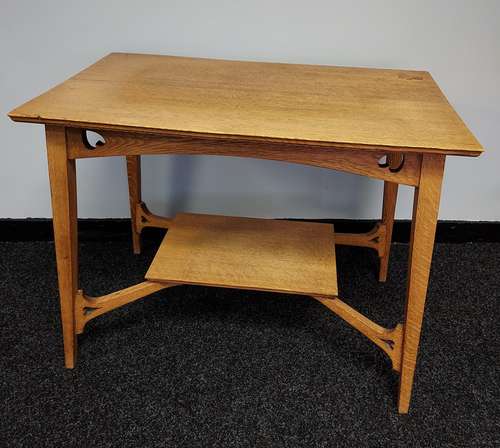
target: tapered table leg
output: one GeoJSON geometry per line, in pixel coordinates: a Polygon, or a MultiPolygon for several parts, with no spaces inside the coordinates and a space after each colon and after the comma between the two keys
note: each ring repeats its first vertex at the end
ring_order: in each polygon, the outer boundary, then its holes
{"type": "Polygon", "coordinates": [[[139,254],[141,251],[140,230],[137,226],[137,208],[141,201],[141,163],[140,156],[128,156],[126,157],[129,194],[130,212],[131,218],[132,236],[133,250],[134,254],[139,254]]]}
{"type": "Polygon", "coordinates": [[[387,278],[389,259],[391,247],[394,220],[397,198],[398,188],[398,184],[386,181],[384,183],[383,207],[382,218],[382,223],[385,227],[384,255],[380,257],[379,276],[379,282],[385,282],[387,278]]]}
{"type": "Polygon", "coordinates": [[[65,364],[66,368],[73,368],[76,362],[77,342],[75,328],[75,299],[78,286],[78,251],[77,226],[76,169],[75,160],[68,160],[65,127],[46,125],[46,138],[53,217],[54,236],[56,256],[64,346],[65,364]]]}
{"type": "Polygon", "coordinates": [[[405,319],[398,408],[400,413],[407,413],[409,408],[422,324],[435,237],[445,156],[428,154],[423,156],[419,186],[415,190],[410,248],[405,319]]]}

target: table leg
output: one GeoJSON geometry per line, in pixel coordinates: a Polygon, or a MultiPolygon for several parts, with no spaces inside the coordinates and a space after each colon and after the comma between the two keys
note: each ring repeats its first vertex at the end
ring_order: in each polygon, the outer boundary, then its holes
{"type": "Polygon", "coordinates": [[[391,247],[393,226],[395,213],[398,189],[398,184],[387,181],[384,182],[383,206],[382,219],[382,223],[385,227],[384,254],[380,259],[379,274],[379,282],[385,282],[387,278],[389,259],[391,247]]]}
{"type": "Polygon", "coordinates": [[[439,205],[442,180],[444,169],[445,155],[423,155],[419,186],[415,190],[409,260],[409,268],[407,286],[407,297],[404,329],[399,396],[399,413],[407,413],[409,408],[424,310],[434,244],[435,234],[439,205]]]}
{"type": "Polygon", "coordinates": [[[141,250],[140,231],[137,226],[137,209],[141,201],[141,163],[140,156],[126,156],[127,170],[129,193],[129,197],[131,220],[133,250],[134,254],[139,254],[141,250]]]}
{"type": "Polygon", "coordinates": [[[53,215],[53,222],[60,302],[64,346],[65,364],[66,368],[73,368],[76,360],[77,342],[75,328],[75,299],[78,286],[78,255],[76,177],[76,162],[67,158],[67,147],[65,127],[46,125],[46,137],[48,164],[53,215]]]}

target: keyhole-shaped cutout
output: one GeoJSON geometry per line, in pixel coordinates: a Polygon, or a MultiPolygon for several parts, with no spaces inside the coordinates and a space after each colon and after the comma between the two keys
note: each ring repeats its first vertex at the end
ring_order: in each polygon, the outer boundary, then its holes
{"type": "Polygon", "coordinates": [[[92,150],[96,148],[104,145],[106,141],[105,140],[103,136],[98,133],[94,131],[88,130],[83,130],[82,133],[82,140],[84,144],[84,145],[87,149],[92,150]]]}
{"type": "Polygon", "coordinates": [[[391,156],[385,155],[378,159],[378,166],[381,168],[389,168],[389,172],[395,173],[400,172],[403,167],[405,159],[404,154],[392,154],[391,156]]]}
{"type": "Polygon", "coordinates": [[[388,167],[387,156],[388,155],[385,155],[378,159],[378,163],[379,167],[384,168],[388,167]]]}

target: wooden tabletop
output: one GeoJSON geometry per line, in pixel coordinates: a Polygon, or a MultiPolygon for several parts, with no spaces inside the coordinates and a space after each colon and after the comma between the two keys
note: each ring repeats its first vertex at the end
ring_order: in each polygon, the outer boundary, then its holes
{"type": "Polygon", "coordinates": [[[20,121],[171,134],[221,135],[255,139],[290,140],[312,144],[362,148],[394,148],[462,155],[479,155],[483,149],[450,105],[428,72],[415,71],[233,61],[133,54],[112,53],[63,83],[12,111],[9,115],[14,121],[20,121]]]}

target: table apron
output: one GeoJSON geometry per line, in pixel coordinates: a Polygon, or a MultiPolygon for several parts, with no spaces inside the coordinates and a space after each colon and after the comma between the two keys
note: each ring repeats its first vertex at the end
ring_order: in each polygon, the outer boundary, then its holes
{"type": "Polygon", "coordinates": [[[116,131],[72,128],[66,128],[68,159],[74,159],[119,156],[173,154],[227,156],[274,160],[313,166],[342,171],[409,186],[418,186],[423,155],[414,152],[398,151],[394,148],[386,149],[369,149],[341,148],[312,144],[265,141],[254,141],[245,139],[213,137],[172,136],[116,131]],[[93,130],[103,138],[94,145],[90,144],[87,137],[87,130],[93,130]]]}

